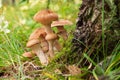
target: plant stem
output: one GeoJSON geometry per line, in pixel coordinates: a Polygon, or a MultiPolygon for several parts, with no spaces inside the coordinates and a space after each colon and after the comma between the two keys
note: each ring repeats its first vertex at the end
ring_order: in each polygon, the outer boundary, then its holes
{"type": "Polygon", "coordinates": [[[47,9],[49,9],[50,1],[51,0],[48,0],[47,3],[47,9]]]}
{"type": "Polygon", "coordinates": [[[105,55],[104,51],[105,53],[104,48],[105,48],[104,45],[104,40],[105,42],[104,35],[104,26],[105,28],[104,23],[104,0],[102,0],[102,42],[103,52],[104,58],[105,56],[105,55]]]}

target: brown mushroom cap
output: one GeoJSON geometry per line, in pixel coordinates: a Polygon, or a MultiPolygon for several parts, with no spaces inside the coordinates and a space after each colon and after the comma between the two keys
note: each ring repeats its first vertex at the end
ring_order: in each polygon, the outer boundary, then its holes
{"type": "Polygon", "coordinates": [[[46,35],[45,29],[43,28],[38,28],[30,35],[29,40],[33,39],[37,39],[41,37],[39,36],[45,37],[46,35]]]}
{"type": "Polygon", "coordinates": [[[50,10],[42,10],[38,12],[34,15],[33,19],[37,22],[39,22],[44,25],[52,23],[52,21],[58,20],[58,15],[52,11],[50,10]]]}
{"type": "Polygon", "coordinates": [[[31,47],[36,44],[40,43],[40,38],[39,40],[40,36],[44,36],[45,38],[46,34],[44,28],[39,28],[37,29],[30,35],[29,40],[27,44],[27,47],[31,47]]]}
{"type": "Polygon", "coordinates": [[[49,34],[44,38],[49,41],[49,40],[53,40],[58,38],[59,37],[55,34],[49,34]]]}
{"type": "MultiPolygon", "coordinates": [[[[29,40],[27,44],[27,47],[32,47],[28,45],[31,45],[33,41],[34,41],[38,42],[35,40],[39,40],[38,43],[40,43],[42,48],[43,52],[47,52],[48,50],[48,46],[47,48],[48,44],[47,41],[45,39],[46,33],[44,28],[38,28],[30,35],[29,40]]],[[[33,43],[33,45],[34,45],[34,44],[33,43]]]]}
{"type": "Polygon", "coordinates": [[[34,53],[33,51],[32,51],[30,52],[26,52],[22,55],[25,57],[31,58],[36,55],[34,53]]]}
{"type": "Polygon", "coordinates": [[[69,20],[65,20],[61,19],[62,20],[54,21],[52,22],[51,27],[54,27],[67,25],[71,25],[74,24],[70,21],[69,20]]]}
{"type": "Polygon", "coordinates": [[[29,48],[36,44],[40,43],[39,39],[31,39],[33,40],[29,40],[26,46],[29,48]]]}

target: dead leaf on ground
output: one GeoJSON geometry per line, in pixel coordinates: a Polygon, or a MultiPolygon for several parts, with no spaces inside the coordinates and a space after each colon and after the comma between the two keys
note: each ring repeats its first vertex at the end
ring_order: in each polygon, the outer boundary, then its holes
{"type": "Polygon", "coordinates": [[[78,67],[74,65],[70,65],[66,67],[69,71],[70,74],[73,75],[77,75],[81,74],[81,71],[79,67],[78,69],[78,67]]]}

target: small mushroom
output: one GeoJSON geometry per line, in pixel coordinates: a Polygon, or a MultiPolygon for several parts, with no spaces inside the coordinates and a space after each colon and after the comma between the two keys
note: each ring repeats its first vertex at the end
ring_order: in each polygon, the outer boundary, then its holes
{"type": "Polygon", "coordinates": [[[31,48],[37,55],[38,56],[40,60],[42,65],[47,65],[48,63],[47,55],[43,52],[47,52],[48,50],[48,44],[44,37],[46,36],[46,34],[44,28],[39,28],[37,29],[30,35],[28,43],[27,42],[27,47],[31,48]]]}
{"type": "Polygon", "coordinates": [[[44,28],[38,28],[30,35],[29,40],[34,39],[39,39],[40,40],[40,44],[44,53],[48,52],[49,48],[47,40],[45,40],[46,33],[44,28]]]}
{"type": "Polygon", "coordinates": [[[35,54],[33,51],[29,51],[31,52],[26,52],[22,54],[24,57],[31,58],[36,55],[35,54]]]}
{"type": "Polygon", "coordinates": [[[47,65],[48,63],[47,57],[46,56],[42,50],[42,48],[41,48],[39,39],[31,39],[33,40],[29,40],[27,44],[27,47],[32,49],[36,54],[40,60],[42,65],[47,65]]]}
{"type": "Polygon", "coordinates": [[[66,20],[60,19],[62,20],[54,21],[53,22],[51,25],[51,27],[57,27],[58,31],[58,34],[63,37],[63,38],[65,41],[68,37],[67,32],[64,27],[66,25],[72,25],[74,23],[70,22],[72,21],[66,20]]]}
{"type": "Polygon", "coordinates": [[[50,57],[53,57],[54,56],[53,45],[54,41],[57,39],[57,35],[52,31],[51,26],[52,21],[54,21],[58,20],[58,15],[52,11],[50,10],[41,10],[43,11],[38,11],[40,12],[36,13],[33,19],[37,22],[42,23],[40,24],[44,25],[45,31],[47,34],[45,38],[48,42],[49,46],[49,50],[48,53],[50,57]]]}

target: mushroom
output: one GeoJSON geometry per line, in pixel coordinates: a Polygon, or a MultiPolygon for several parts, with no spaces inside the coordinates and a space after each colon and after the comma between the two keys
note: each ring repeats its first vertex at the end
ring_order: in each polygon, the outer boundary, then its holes
{"type": "Polygon", "coordinates": [[[44,53],[46,53],[49,49],[47,40],[45,40],[46,33],[44,28],[38,28],[30,35],[29,40],[34,39],[39,39],[40,40],[40,44],[44,53]]]}
{"type": "Polygon", "coordinates": [[[27,44],[27,47],[32,49],[36,54],[39,58],[41,62],[42,65],[47,65],[48,63],[47,55],[43,52],[47,52],[48,50],[48,44],[46,40],[43,38],[47,35],[46,34],[44,30],[44,28],[39,28],[37,29],[30,35],[29,40],[27,44]],[[42,46],[41,44],[42,42],[42,46]],[[45,45],[45,46],[44,47],[44,45],[45,45]]]}
{"type": "Polygon", "coordinates": [[[35,53],[32,51],[28,52],[26,52],[22,54],[24,57],[33,58],[31,57],[35,56],[35,53]]]}
{"type": "Polygon", "coordinates": [[[38,14],[37,12],[33,18],[35,21],[41,23],[43,26],[44,24],[45,31],[47,34],[45,38],[48,42],[49,46],[49,50],[48,53],[50,57],[53,57],[54,56],[53,45],[54,41],[56,40],[58,36],[52,31],[51,26],[52,21],[54,21],[58,20],[58,15],[52,11],[50,10],[41,10],[43,11],[39,11],[38,14]]]}
{"type": "Polygon", "coordinates": [[[40,41],[38,39],[34,39],[29,41],[28,40],[27,47],[32,49],[36,54],[40,60],[42,65],[47,65],[48,63],[47,57],[46,56],[42,50],[41,46],[40,45],[40,41]]]}
{"type": "Polygon", "coordinates": [[[66,20],[60,19],[62,20],[54,21],[53,22],[51,25],[51,27],[57,27],[58,31],[58,34],[63,37],[63,38],[65,41],[68,37],[67,32],[64,27],[64,25],[72,25],[74,23],[70,22],[72,21],[66,20]]]}

